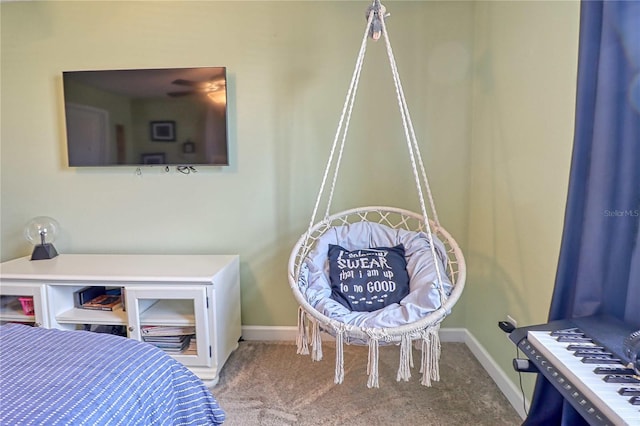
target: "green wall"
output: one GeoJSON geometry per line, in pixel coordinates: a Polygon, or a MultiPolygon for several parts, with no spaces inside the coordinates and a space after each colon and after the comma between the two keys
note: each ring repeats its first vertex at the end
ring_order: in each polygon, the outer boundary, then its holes
{"type": "MultiPolygon", "coordinates": [[[[1,223],[0,256],[4,261],[31,252],[21,233],[25,223],[34,216],[49,215],[58,219],[63,231],[55,246],[62,253],[238,253],[241,257],[243,325],[295,325],[297,309],[287,282],[287,263],[291,248],[307,226],[363,35],[367,1],[205,1],[65,2],[2,2],[1,10],[1,223]],[[230,167],[202,168],[190,176],[160,168],[145,168],[139,177],[133,167],[77,169],[67,167],[61,73],[68,70],[181,67],[227,66],[229,81],[230,167]]],[[[494,324],[508,314],[523,324],[544,321],[549,303],[560,239],[572,139],[579,2],[543,2],[387,1],[387,24],[416,134],[420,143],[441,222],[454,235],[467,255],[469,277],[465,292],[444,327],[467,327],[506,372],[515,350],[494,324]]],[[[382,203],[416,210],[418,205],[384,44],[369,43],[333,210],[382,203]]]]}
{"type": "MultiPolygon", "coordinates": [[[[475,9],[475,35],[472,136],[470,146],[469,215],[466,257],[469,271],[465,325],[517,384],[518,377],[509,365],[515,354],[514,345],[497,330],[496,323],[510,315],[521,326],[546,322],[554,280],[561,238],[573,135],[579,16],[579,4],[575,2],[478,2],[475,9]]],[[[528,390],[532,387],[534,375],[524,375],[528,390]]]]}

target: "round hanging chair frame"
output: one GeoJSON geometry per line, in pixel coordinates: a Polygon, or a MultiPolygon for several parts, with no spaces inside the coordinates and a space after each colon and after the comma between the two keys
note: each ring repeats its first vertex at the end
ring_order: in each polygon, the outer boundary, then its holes
{"type": "Polygon", "coordinates": [[[289,283],[295,298],[304,311],[319,323],[321,329],[331,334],[338,331],[345,332],[347,337],[366,342],[374,330],[387,342],[400,342],[402,336],[410,336],[412,340],[420,338],[423,330],[439,325],[457,302],[463,291],[466,279],[466,265],[462,251],[452,236],[441,226],[429,219],[429,228],[425,224],[423,215],[399,208],[382,206],[371,206],[350,209],[329,216],[317,223],[301,236],[291,252],[288,266],[289,274],[289,283]],[[346,324],[326,316],[309,304],[299,286],[300,273],[302,264],[313,249],[318,239],[331,228],[357,222],[372,222],[384,225],[394,229],[403,229],[407,231],[420,232],[437,236],[445,246],[447,255],[446,273],[452,284],[452,291],[448,296],[443,293],[441,282],[439,286],[441,297],[441,306],[417,321],[393,327],[378,329],[368,329],[346,324]]]}

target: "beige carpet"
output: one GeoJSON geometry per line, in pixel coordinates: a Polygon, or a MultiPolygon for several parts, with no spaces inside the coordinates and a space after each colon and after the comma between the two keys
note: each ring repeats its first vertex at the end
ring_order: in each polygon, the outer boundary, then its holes
{"type": "Polygon", "coordinates": [[[324,360],[312,363],[309,356],[297,355],[295,345],[287,343],[242,342],[239,347],[231,356],[222,370],[219,384],[211,390],[227,414],[225,425],[369,425],[521,425],[521,419],[465,345],[461,343],[443,343],[440,367],[441,380],[429,388],[420,385],[419,362],[421,353],[414,349],[414,368],[409,382],[395,382],[398,363],[398,347],[380,347],[380,389],[366,388],[367,347],[345,346],[345,379],[342,385],[333,384],[335,346],[330,342],[323,345],[324,360]]]}

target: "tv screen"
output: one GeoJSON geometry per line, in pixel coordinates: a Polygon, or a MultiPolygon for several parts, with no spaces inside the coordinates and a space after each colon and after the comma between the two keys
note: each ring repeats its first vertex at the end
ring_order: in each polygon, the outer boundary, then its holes
{"type": "Polygon", "coordinates": [[[63,82],[68,158],[70,167],[101,166],[182,165],[228,165],[226,67],[199,67],[192,68],[73,71],[63,71],[63,82]]]}

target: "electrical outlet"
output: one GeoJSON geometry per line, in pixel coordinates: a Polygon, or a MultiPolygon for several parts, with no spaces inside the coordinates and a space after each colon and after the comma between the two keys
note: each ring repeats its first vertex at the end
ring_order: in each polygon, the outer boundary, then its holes
{"type": "Polygon", "coordinates": [[[518,327],[517,322],[511,315],[507,315],[506,319],[507,319],[508,323],[509,322],[516,328],[518,327]]]}

